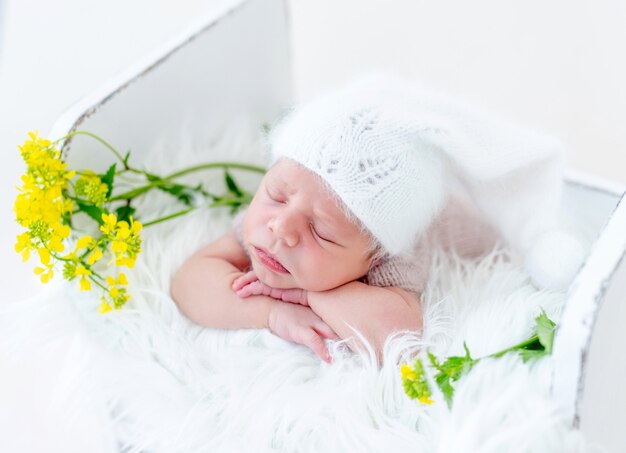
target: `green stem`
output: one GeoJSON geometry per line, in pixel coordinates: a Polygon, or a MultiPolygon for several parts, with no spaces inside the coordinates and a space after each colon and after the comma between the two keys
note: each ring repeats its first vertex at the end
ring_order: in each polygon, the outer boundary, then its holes
{"type": "Polygon", "coordinates": [[[486,356],[486,358],[498,358],[506,354],[507,353],[512,351],[521,349],[537,341],[539,336],[535,335],[520,343],[516,345],[495,353],[486,356]]]}
{"type": "Polygon", "coordinates": [[[115,196],[114,197],[110,197],[108,201],[130,200],[154,188],[164,185],[170,184],[172,182],[163,178],[146,185],[139,187],[115,196]]]}
{"type": "Polygon", "coordinates": [[[223,162],[215,162],[213,163],[209,163],[197,165],[171,174],[149,184],[115,196],[110,198],[109,201],[115,201],[134,198],[156,187],[169,184],[172,179],[197,171],[214,168],[222,168],[226,170],[230,168],[265,173],[266,170],[261,167],[246,164],[223,162]]]}
{"type": "Polygon", "coordinates": [[[153,225],[176,217],[181,216],[193,210],[197,209],[197,207],[193,207],[175,213],[155,220],[145,223],[141,224],[145,227],[153,225]]]}
{"type": "Polygon", "coordinates": [[[120,176],[129,171],[137,174],[141,174],[143,175],[145,173],[140,170],[129,167],[125,168],[124,168],[116,172],[115,175],[116,177],[120,176]]]}
{"type": "Polygon", "coordinates": [[[89,136],[100,142],[102,144],[115,154],[118,159],[124,164],[124,160],[120,153],[111,145],[107,142],[98,136],[92,133],[85,131],[73,131],[53,142],[55,144],[61,141],[72,137],[76,135],[84,135],[89,136]]]}
{"type": "Polygon", "coordinates": [[[92,274],[88,276],[90,280],[100,287],[102,289],[105,291],[108,291],[108,288],[103,285],[93,277],[96,276],[97,276],[102,279],[102,277],[95,273],[92,273],[92,274]]]}
{"type": "Polygon", "coordinates": [[[213,168],[236,169],[245,170],[261,173],[265,173],[266,169],[257,166],[245,164],[238,163],[220,162],[214,162],[193,166],[188,168],[171,174],[162,179],[171,179],[179,177],[184,175],[190,173],[201,170],[213,168]]]}
{"type": "MultiPolygon", "coordinates": [[[[61,256],[54,252],[50,252],[51,256],[56,260],[65,262],[72,261],[74,260],[70,259],[69,259],[61,257],[61,256]]],[[[47,250],[47,245],[46,248],[47,250]]]]}

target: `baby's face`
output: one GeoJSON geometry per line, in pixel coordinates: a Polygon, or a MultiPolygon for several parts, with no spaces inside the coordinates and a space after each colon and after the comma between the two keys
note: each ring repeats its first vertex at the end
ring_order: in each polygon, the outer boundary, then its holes
{"type": "Polygon", "coordinates": [[[259,280],[274,288],[301,288],[311,291],[322,291],[331,289],[359,278],[366,274],[372,261],[369,251],[369,237],[360,228],[349,221],[326,188],[319,177],[303,167],[288,160],[280,160],[265,175],[245,215],[242,232],[244,245],[251,258],[251,266],[259,280]]]}

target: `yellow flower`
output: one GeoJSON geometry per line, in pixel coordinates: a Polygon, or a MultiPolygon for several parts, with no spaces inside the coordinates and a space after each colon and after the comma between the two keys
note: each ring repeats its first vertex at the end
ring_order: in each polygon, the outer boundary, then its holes
{"type": "Polygon", "coordinates": [[[91,282],[86,278],[93,273],[91,271],[87,269],[82,265],[79,265],[76,267],[75,274],[77,276],[81,276],[80,283],[79,281],[81,291],[86,291],[91,289],[91,282]]]}
{"type": "Polygon", "coordinates": [[[415,370],[414,372],[413,368],[406,364],[402,364],[401,369],[401,377],[403,380],[408,379],[414,380],[416,377],[415,370]]]}
{"type": "Polygon", "coordinates": [[[94,238],[88,235],[82,237],[77,241],[76,245],[76,249],[80,249],[85,248],[89,246],[94,242],[94,238]]]}
{"type": "Polygon", "coordinates": [[[110,312],[112,309],[111,305],[103,299],[98,309],[98,313],[103,314],[110,312]]]}
{"type": "Polygon", "coordinates": [[[103,253],[100,249],[96,247],[91,253],[88,258],[87,260],[87,264],[92,265],[103,257],[103,253]]]}
{"type": "Polygon", "coordinates": [[[141,223],[138,221],[134,221],[131,216],[130,219],[131,226],[130,230],[132,235],[136,235],[141,231],[143,227],[141,223]]]}
{"type": "Polygon", "coordinates": [[[423,404],[431,405],[434,401],[428,396],[424,395],[418,398],[418,401],[423,404]]]}
{"type": "Polygon", "coordinates": [[[116,238],[122,240],[129,238],[131,234],[131,233],[128,222],[124,221],[120,221],[119,223],[118,221],[117,227],[116,238]]]}
{"type": "Polygon", "coordinates": [[[40,279],[42,283],[46,283],[54,276],[53,271],[51,267],[50,267],[46,269],[39,267],[35,267],[34,272],[35,274],[40,276],[40,279]]]}
{"type": "Polygon", "coordinates": [[[117,309],[121,308],[130,298],[130,296],[125,289],[119,285],[127,285],[128,283],[126,276],[121,272],[118,277],[114,279],[111,275],[106,277],[106,281],[110,288],[108,292],[110,299],[109,303],[117,309]]]}
{"type": "Polygon", "coordinates": [[[30,250],[26,249],[21,252],[22,256],[22,262],[27,262],[30,257],[30,250]]]}
{"type": "Polygon", "coordinates": [[[134,267],[135,260],[134,259],[126,258],[118,258],[120,259],[116,259],[115,263],[117,267],[125,266],[131,269],[134,267]]]}
{"type": "Polygon", "coordinates": [[[128,249],[128,244],[125,242],[117,240],[114,240],[111,245],[111,249],[117,254],[121,254],[127,251],[128,249]]]}
{"type": "Polygon", "coordinates": [[[80,281],[80,290],[83,291],[87,291],[91,289],[91,283],[87,278],[83,277],[80,281]]]}
{"type": "Polygon", "coordinates": [[[87,269],[83,266],[82,265],[78,265],[75,272],[75,275],[86,276],[91,275],[91,271],[87,269]]]}
{"type": "Polygon", "coordinates": [[[90,171],[85,171],[77,181],[75,186],[75,190],[77,195],[84,198],[91,203],[97,206],[101,206],[106,202],[107,198],[108,187],[107,184],[103,183],[99,176],[95,173],[90,171]]]}
{"type": "Polygon", "coordinates": [[[127,285],[128,283],[127,279],[124,273],[120,273],[118,277],[116,279],[111,276],[107,276],[106,279],[107,283],[109,286],[120,285],[127,285]]]}
{"type": "Polygon", "coordinates": [[[141,251],[141,237],[139,234],[142,228],[141,223],[130,218],[130,224],[125,221],[117,221],[117,218],[113,214],[109,215],[103,215],[103,219],[106,223],[100,227],[111,241],[111,250],[114,256],[111,262],[115,261],[115,265],[119,267],[124,266],[131,268],[133,267],[137,256],[141,251]]]}
{"type": "Polygon", "coordinates": [[[62,242],[61,237],[57,236],[51,238],[48,244],[49,249],[55,252],[62,252],[64,249],[64,245],[62,242]]]}
{"type": "Polygon", "coordinates": [[[39,248],[38,251],[39,256],[42,264],[46,265],[50,264],[50,253],[47,249],[43,248],[39,248]]]}
{"type": "Polygon", "coordinates": [[[106,234],[111,234],[114,232],[116,224],[117,224],[117,218],[115,214],[102,214],[103,225],[100,226],[100,230],[104,232],[106,234]]]}
{"type": "Polygon", "coordinates": [[[22,261],[25,262],[29,259],[30,255],[30,250],[32,249],[31,236],[26,232],[17,236],[17,242],[14,247],[15,251],[22,255],[22,261]]]}

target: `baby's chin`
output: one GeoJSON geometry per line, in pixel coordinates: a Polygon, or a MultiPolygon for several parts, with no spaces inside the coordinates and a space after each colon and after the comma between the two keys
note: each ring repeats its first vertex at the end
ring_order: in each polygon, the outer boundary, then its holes
{"type": "Polygon", "coordinates": [[[254,260],[252,260],[251,266],[257,278],[263,283],[274,288],[285,289],[298,287],[292,275],[290,274],[278,274],[268,269],[264,266],[254,260]]]}

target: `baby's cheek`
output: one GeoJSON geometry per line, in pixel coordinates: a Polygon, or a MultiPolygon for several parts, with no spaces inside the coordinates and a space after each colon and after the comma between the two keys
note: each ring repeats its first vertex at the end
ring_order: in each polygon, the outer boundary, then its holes
{"type": "Polygon", "coordinates": [[[325,260],[313,257],[308,257],[300,268],[301,272],[298,279],[301,288],[311,291],[325,291],[340,285],[342,279],[340,266],[331,259],[325,260]]]}

